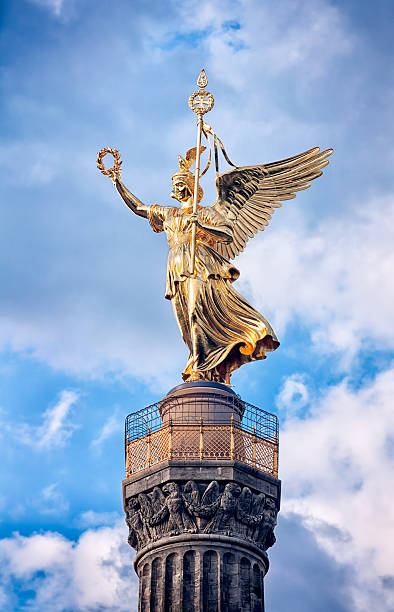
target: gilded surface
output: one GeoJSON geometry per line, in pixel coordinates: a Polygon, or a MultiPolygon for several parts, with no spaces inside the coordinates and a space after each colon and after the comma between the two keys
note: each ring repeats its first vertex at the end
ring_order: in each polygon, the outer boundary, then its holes
{"type": "Polygon", "coordinates": [[[99,151],[96,164],[98,168],[105,176],[109,176],[113,181],[120,178],[120,169],[122,162],[120,159],[120,155],[117,149],[113,148],[104,148],[99,151]],[[106,169],[103,162],[103,158],[108,154],[112,155],[114,160],[114,165],[110,168],[106,169]]]}
{"type": "Polygon", "coordinates": [[[310,181],[320,176],[332,149],[321,152],[318,147],[282,161],[255,166],[237,167],[216,177],[218,196],[213,206],[199,206],[204,196],[199,181],[200,154],[205,150],[201,145],[201,133],[215,137],[215,160],[217,168],[217,141],[225,157],[229,161],[223,146],[210,127],[202,122],[202,115],[214,105],[203,88],[207,83],[206,74],[201,72],[198,83],[200,89],[189,103],[191,108],[198,115],[197,146],[178,159],[180,168],[172,177],[172,196],[180,206],[143,205],[121,182],[119,168],[111,177],[119,193],[127,205],[135,214],[148,220],[154,231],[166,233],[169,249],[166,278],[166,298],[170,300],[183,339],[189,350],[189,357],[182,376],[185,381],[208,380],[229,384],[231,372],[248,362],[266,358],[266,353],[276,350],[280,343],[267,320],[248,303],[232,286],[240,274],[231,260],[244,249],[249,239],[268,225],[272,215],[282,202],[294,198],[297,192],[310,187],[310,181]],[[190,168],[194,162],[195,168],[194,175],[190,168]]]}
{"type": "Polygon", "coordinates": [[[221,461],[234,460],[250,466],[274,477],[278,478],[278,443],[267,440],[231,424],[187,424],[177,423],[173,426],[163,426],[160,430],[126,444],[126,477],[166,461],[203,460],[221,461]]]}

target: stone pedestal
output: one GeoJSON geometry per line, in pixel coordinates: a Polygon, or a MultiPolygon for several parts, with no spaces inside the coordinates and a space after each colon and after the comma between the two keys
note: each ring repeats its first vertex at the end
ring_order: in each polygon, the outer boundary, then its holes
{"type": "Polygon", "coordinates": [[[207,424],[229,424],[232,416],[234,424],[240,424],[245,406],[241,399],[230,388],[223,384],[206,382],[200,382],[180,384],[169,392],[165,398],[159,402],[159,408],[162,419],[163,425],[167,425],[171,419],[173,423],[198,423],[202,420],[207,424]]]}
{"type": "MultiPolygon", "coordinates": [[[[264,612],[264,594],[263,579],[269,568],[267,549],[275,543],[274,529],[280,502],[280,481],[270,475],[236,460],[227,459],[221,460],[167,460],[134,473],[123,481],[123,498],[129,532],[129,542],[137,551],[134,565],[140,581],[139,612],[151,612],[264,612]]],[[[171,419],[174,429],[179,418],[205,418],[211,423],[229,423],[230,414],[225,411],[230,405],[241,421],[243,402],[236,396],[228,401],[231,390],[211,384],[196,386],[191,384],[186,386],[187,391],[185,405],[179,405],[179,398],[186,395],[177,387],[159,405],[164,424],[171,419]],[[212,402],[217,394],[219,401],[212,408],[212,402]],[[209,402],[212,411],[206,410],[209,402]]]]}

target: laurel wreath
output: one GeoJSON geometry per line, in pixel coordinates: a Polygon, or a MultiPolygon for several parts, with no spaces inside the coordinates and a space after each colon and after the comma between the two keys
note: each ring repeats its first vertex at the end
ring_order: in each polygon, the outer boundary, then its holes
{"type": "Polygon", "coordinates": [[[120,155],[118,150],[114,148],[104,148],[98,152],[97,161],[97,166],[100,171],[105,175],[110,177],[114,182],[116,179],[120,180],[120,169],[122,162],[120,159],[120,155]],[[108,154],[112,155],[114,159],[114,165],[110,168],[106,169],[103,163],[103,158],[108,154]]]}

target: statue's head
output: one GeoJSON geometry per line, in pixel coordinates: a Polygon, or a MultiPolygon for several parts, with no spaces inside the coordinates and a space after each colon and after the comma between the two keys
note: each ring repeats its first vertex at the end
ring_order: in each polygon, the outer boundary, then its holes
{"type": "MultiPolygon", "coordinates": [[[[194,176],[190,173],[180,171],[173,175],[172,180],[172,190],[171,197],[179,201],[182,205],[186,205],[191,206],[193,202],[194,194],[194,176]]],[[[203,195],[203,190],[200,185],[198,188],[198,203],[202,201],[203,195]]]]}
{"type": "Polygon", "coordinates": [[[179,489],[178,485],[174,482],[169,482],[163,486],[163,492],[166,494],[170,494],[175,492],[179,492],[179,489]]]}
{"type": "Polygon", "coordinates": [[[127,508],[131,510],[132,509],[138,509],[139,505],[138,499],[136,498],[132,498],[128,500],[127,504],[127,508]]]}
{"type": "MultiPolygon", "coordinates": [[[[178,159],[180,170],[173,175],[172,180],[172,192],[171,197],[177,200],[184,206],[192,206],[194,195],[194,189],[195,179],[194,174],[189,170],[195,160],[196,154],[196,149],[194,148],[187,151],[185,158],[178,156],[178,159]]],[[[198,204],[203,199],[203,190],[199,184],[198,189],[198,204]]],[[[205,149],[203,146],[201,150],[205,149]]]]}
{"type": "Polygon", "coordinates": [[[227,492],[237,497],[241,494],[241,490],[240,486],[235,483],[231,482],[231,483],[226,484],[225,488],[225,492],[227,492]]]}

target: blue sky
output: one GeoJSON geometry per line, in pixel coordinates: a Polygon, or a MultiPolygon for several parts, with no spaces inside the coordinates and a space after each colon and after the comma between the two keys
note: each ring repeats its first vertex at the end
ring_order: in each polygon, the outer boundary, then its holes
{"type": "MultiPolygon", "coordinates": [[[[1,176],[0,395],[0,531],[0,610],[57,611],[136,610],[137,592],[122,513],[120,484],[123,476],[123,420],[128,413],[155,401],[178,382],[187,356],[164,292],[166,242],[141,220],[131,215],[95,165],[96,152],[104,146],[116,146],[122,154],[124,183],[146,203],[170,204],[170,177],[177,167],[177,156],[195,144],[195,123],[186,103],[202,65],[206,69],[216,106],[208,117],[235,163],[242,165],[275,161],[317,145],[336,149],[322,178],[277,212],[269,229],[252,241],[237,262],[242,274],[237,287],[269,319],[283,344],[265,362],[250,364],[233,375],[234,389],[248,401],[278,414],[281,421],[280,476],[283,481],[282,508],[266,586],[267,612],[345,612],[394,609],[394,507],[391,491],[394,473],[394,332],[392,306],[394,298],[393,71],[393,3],[389,1],[270,0],[160,1],[23,0],[1,4],[0,165],[1,176]]],[[[212,172],[203,179],[207,205],[215,198],[212,172]]]]}

